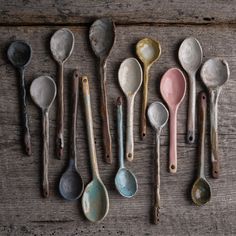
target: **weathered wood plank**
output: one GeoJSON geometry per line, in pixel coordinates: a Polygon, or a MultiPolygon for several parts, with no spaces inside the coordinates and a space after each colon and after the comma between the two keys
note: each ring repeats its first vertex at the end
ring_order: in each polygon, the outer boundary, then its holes
{"type": "Polygon", "coordinates": [[[144,0],[132,1],[128,0],[122,1],[99,1],[93,0],[89,1],[85,0],[80,1],[66,0],[59,1],[49,0],[34,1],[30,0],[10,1],[0,0],[0,24],[14,25],[25,24],[71,24],[90,23],[96,18],[107,16],[113,18],[118,24],[143,23],[186,23],[197,24],[220,23],[236,23],[235,11],[236,11],[236,0],[220,1],[208,0],[198,1],[170,0],[166,1],[156,0],[144,0]]]}
{"type": "MultiPolygon", "coordinates": [[[[235,149],[236,145],[236,97],[235,93],[236,85],[234,78],[236,77],[236,51],[234,44],[236,33],[235,27],[167,26],[163,27],[149,26],[119,26],[117,30],[117,40],[108,62],[108,96],[114,157],[117,158],[116,147],[115,102],[118,95],[122,95],[117,82],[117,72],[120,63],[125,57],[134,56],[134,45],[141,37],[149,36],[160,40],[163,53],[158,63],[153,66],[151,73],[149,96],[149,102],[160,99],[158,88],[161,75],[171,66],[179,66],[176,54],[179,45],[182,39],[190,35],[197,37],[202,44],[204,51],[204,60],[213,56],[220,56],[228,60],[231,71],[231,79],[220,95],[219,116],[220,148],[222,171],[220,180],[213,180],[209,178],[213,192],[212,201],[207,205],[200,208],[193,206],[190,199],[190,188],[195,176],[197,163],[196,152],[196,145],[190,146],[185,144],[187,97],[180,108],[178,119],[178,175],[171,175],[167,172],[168,134],[168,128],[164,128],[161,143],[161,194],[162,204],[160,225],[156,226],[150,225],[150,214],[152,199],[154,134],[148,126],[147,140],[139,141],[139,121],[141,92],[137,96],[135,107],[135,158],[133,163],[127,163],[137,176],[139,184],[139,193],[132,199],[128,200],[118,196],[113,182],[117,167],[117,161],[111,166],[104,163],[102,146],[101,123],[99,109],[99,85],[95,59],[87,41],[88,28],[84,27],[70,27],[76,38],[75,49],[71,57],[65,65],[65,96],[66,100],[65,121],[65,134],[66,148],[68,139],[69,105],[68,98],[70,94],[69,84],[74,68],[78,67],[81,74],[86,74],[90,77],[91,96],[93,109],[95,134],[98,160],[102,178],[109,191],[111,208],[107,217],[100,225],[94,225],[85,220],[79,202],[66,202],[58,194],[58,180],[66,165],[67,155],[61,161],[57,160],[53,149],[55,142],[55,121],[56,102],[53,106],[50,115],[50,141],[51,145],[50,154],[49,176],[51,195],[49,199],[43,199],[40,194],[40,169],[41,164],[40,149],[41,117],[40,112],[29,98],[30,126],[32,135],[33,157],[22,156],[20,141],[19,111],[16,73],[6,60],[5,50],[9,42],[14,39],[23,39],[31,43],[33,50],[32,62],[26,72],[26,78],[29,83],[38,76],[44,74],[50,74],[56,81],[56,65],[49,53],[49,38],[58,27],[0,27],[0,76],[1,80],[0,93],[0,154],[1,158],[0,173],[0,235],[77,235],[164,235],[236,235],[236,169],[235,149]]],[[[87,184],[91,178],[82,103],[80,101],[78,119],[78,167],[87,184]]],[[[206,166],[207,177],[209,177],[209,162],[206,166]]],[[[198,83],[198,91],[203,87],[198,83]]],[[[210,150],[208,141],[206,150],[210,150]]]]}

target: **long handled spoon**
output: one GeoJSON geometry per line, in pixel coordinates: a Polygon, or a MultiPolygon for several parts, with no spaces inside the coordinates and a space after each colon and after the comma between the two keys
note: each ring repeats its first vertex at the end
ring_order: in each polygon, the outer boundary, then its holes
{"type": "Polygon", "coordinates": [[[64,64],[68,58],[69,58],[72,53],[74,46],[74,36],[72,32],[68,29],[64,28],[61,29],[55,32],[51,38],[50,45],[51,52],[54,58],[57,62],[59,66],[58,87],[58,94],[57,127],[57,137],[56,141],[57,149],[57,155],[59,159],[62,157],[64,148],[64,135],[63,137],[64,129],[64,77],[63,72],[64,68],[64,64]]]}
{"type": "Polygon", "coordinates": [[[170,136],[169,157],[169,171],[172,173],[176,173],[177,169],[177,113],[179,106],[181,103],[185,95],[186,87],[186,80],[183,73],[179,69],[175,68],[171,68],[164,74],[161,80],[160,87],[160,91],[163,98],[166,102],[168,106],[170,114],[170,136]]]}
{"type": "Polygon", "coordinates": [[[218,130],[217,111],[219,94],[220,94],[223,84],[229,79],[230,73],[228,64],[225,60],[218,58],[214,58],[207,60],[202,67],[201,72],[201,77],[204,83],[208,89],[210,96],[210,120],[211,126],[210,130],[211,138],[211,152],[212,170],[212,174],[214,178],[218,178],[219,176],[219,162],[218,139],[218,130]]]}
{"type": "Polygon", "coordinates": [[[204,153],[205,137],[206,117],[207,104],[206,99],[206,95],[204,92],[200,92],[202,93],[199,93],[199,131],[200,135],[199,144],[200,145],[199,150],[199,164],[198,177],[194,183],[192,188],[191,195],[193,202],[197,205],[203,205],[210,201],[211,195],[211,189],[209,184],[205,177],[204,172],[204,158],[205,154],[204,153]]]}
{"type": "Polygon", "coordinates": [[[112,20],[108,18],[103,18],[95,21],[90,28],[89,35],[90,43],[95,54],[99,58],[100,70],[101,95],[101,112],[103,127],[103,133],[104,141],[103,139],[105,154],[105,159],[107,163],[112,163],[112,144],[109,126],[109,117],[107,105],[107,95],[106,82],[107,78],[106,73],[106,65],[107,59],[113,46],[115,39],[115,26],[112,20]]]}
{"type": "Polygon", "coordinates": [[[136,53],[141,61],[143,62],[144,67],[144,75],[143,80],[144,78],[143,87],[142,110],[141,117],[141,138],[143,139],[146,135],[146,111],[148,95],[148,87],[149,75],[149,71],[154,62],[158,60],[161,54],[161,47],[159,42],[154,40],[150,38],[144,38],[137,43],[136,48],[136,53]]]}
{"type": "Polygon", "coordinates": [[[193,37],[189,37],[184,40],[180,46],[178,54],[179,60],[182,66],[187,73],[189,78],[189,97],[188,112],[187,133],[187,143],[191,144],[195,142],[195,124],[196,108],[195,110],[196,104],[196,73],[200,67],[202,62],[203,54],[201,46],[198,40],[193,37]]]}
{"type": "Polygon", "coordinates": [[[79,75],[78,70],[75,70],[74,75],[73,73],[72,90],[72,108],[73,112],[71,126],[71,131],[70,152],[70,157],[67,169],[62,176],[60,180],[59,187],[60,194],[67,200],[76,200],[82,195],[84,187],[84,183],[82,178],[78,170],[77,165],[77,160],[76,139],[76,131],[77,109],[78,105],[79,75]]]}
{"type": "Polygon", "coordinates": [[[134,151],[133,129],[133,123],[134,103],[134,99],[141,85],[142,81],[142,70],[141,66],[137,60],[138,59],[132,58],[127,58],[121,63],[118,74],[118,78],[120,86],[126,96],[127,100],[127,122],[126,143],[126,157],[128,161],[132,161],[134,157],[133,153],[134,151]]]}
{"type": "Polygon", "coordinates": [[[83,211],[87,219],[93,222],[97,222],[103,220],[107,214],[109,209],[109,199],[107,190],[100,177],[97,162],[95,145],[94,138],[92,116],[90,97],[88,78],[84,75],[81,80],[85,107],[85,111],[87,126],[87,131],[89,147],[90,160],[92,169],[93,180],[86,187],[82,197],[82,205],[83,211]]]}
{"type": "Polygon", "coordinates": [[[133,197],[136,193],[138,189],[137,179],[133,173],[125,167],[124,162],[124,152],[123,131],[123,109],[122,100],[120,96],[117,100],[117,115],[118,135],[118,143],[119,149],[118,147],[119,153],[119,164],[120,166],[115,178],[115,182],[116,188],[122,196],[129,198],[133,197]]]}
{"type": "Polygon", "coordinates": [[[25,83],[24,74],[25,68],[29,63],[31,59],[32,51],[30,45],[23,41],[13,41],[15,42],[11,43],[8,49],[7,54],[9,60],[12,64],[15,68],[16,67],[20,74],[20,94],[21,116],[23,128],[24,146],[24,147],[26,154],[30,156],[32,152],[31,147],[31,140],[29,128],[29,124],[27,112],[26,99],[26,94],[25,83]]]}
{"type": "Polygon", "coordinates": [[[43,190],[43,196],[48,198],[49,194],[48,169],[49,157],[49,111],[52,104],[55,98],[57,92],[56,85],[54,81],[51,77],[47,76],[40,76],[32,82],[30,89],[30,93],[33,100],[38,107],[41,108],[42,112],[43,122],[42,124],[43,128],[43,184],[42,182],[43,190]]]}
{"type": "Polygon", "coordinates": [[[147,114],[150,122],[153,128],[156,132],[156,181],[155,191],[154,212],[154,222],[156,225],[159,221],[160,200],[160,136],[162,128],[166,125],[167,122],[169,117],[169,113],[166,107],[160,102],[154,102],[149,106],[147,114]]]}

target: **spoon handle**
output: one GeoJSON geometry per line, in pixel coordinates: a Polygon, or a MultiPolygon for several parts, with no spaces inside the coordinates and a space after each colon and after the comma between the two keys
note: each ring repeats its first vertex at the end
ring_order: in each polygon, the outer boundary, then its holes
{"type": "Polygon", "coordinates": [[[63,154],[64,144],[63,130],[64,132],[64,97],[63,72],[63,64],[60,63],[59,65],[59,69],[58,86],[58,99],[57,118],[57,138],[56,143],[57,155],[60,160],[63,154]]]}
{"type": "Polygon", "coordinates": [[[93,126],[92,115],[91,105],[90,96],[89,86],[88,77],[86,76],[82,76],[81,80],[82,84],[83,95],[85,108],[85,112],[87,127],[87,132],[89,147],[90,158],[92,169],[93,174],[93,178],[99,178],[98,164],[97,163],[96,150],[94,140],[93,126]]]}
{"type": "Polygon", "coordinates": [[[210,90],[210,127],[211,147],[211,151],[212,171],[212,176],[215,178],[219,178],[219,160],[218,141],[218,123],[217,119],[218,115],[218,100],[221,89],[219,88],[216,90],[210,90]]]}
{"type": "Polygon", "coordinates": [[[169,171],[172,173],[176,173],[177,171],[177,109],[175,108],[170,110],[170,139],[169,156],[169,162],[170,160],[169,167],[169,171]]]}
{"type": "Polygon", "coordinates": [[[123,132],[123,109],[122,98],[120,97],[118,97],[117,102],[117,117],[118,135],[118,152],[120,168],[124,168],[124,149],[123,132]]]}
{"type": "Polygon", "coordinates": [[[103,132],[103,136],[104,140],[103,141],[105,153],[105,160],[106,162],[111,164],[112,162],[112,144],[110,131],[109,126],[109,119],[107,103],[106,83],[106,62],[102,62],[101,60],[100,65],[100,73],[101,91],[101,96],[102,94],[101,103],[101,112],[102,120],[103,132]]]}
{"type": "Polygon", "coordinates": [[[24,69],[20,69],[20,94],[21,110],[21,114],[23,125],[24,144],[25,151],[28,156],[30,156],[32,153],[31,142],[31,138],[29,128],[29,124],[27,112],[26,99],[25,78],[24,80],[24,69]]]}
{"type": "Polygon", "coordinates": [[[48,110],[44,110],[43,113],[43,184],[43,195],[44,197],[48,197],[49,195],[49,189],[48,172],[49,154],[49,119],[48,110]]]}

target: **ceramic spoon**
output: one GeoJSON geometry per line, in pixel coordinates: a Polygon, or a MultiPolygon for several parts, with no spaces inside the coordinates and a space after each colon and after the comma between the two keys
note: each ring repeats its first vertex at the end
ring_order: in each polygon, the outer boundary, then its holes
{"type": "Polygon", "coordinates": [[[26,154],[30,156],[32,152],[31,147],[31,140],[29,128],[29,124],[27,112],[26,101],[26,94],[25,83],[24,74],[25,68],[29,63],[31,59],[32,51],[30,45],[23,41],[13,41],[15,42],[11,43],[8,49],[7,54],[9,61],[11,62],[14,67],[16,67],[20,74],[20,95],[21,113],[21,117],[23,124],[24,147],[26,154]]]}
{"type": "Polygon", "coordinates": [[[115,178],[115,184],[117,189],[122,196],[129,198],[133,197],[136,193],[138,189],[137,179],[136,178],[134,174],[124,166],[124,152],[123,131],[123,111],[122,106],[123,108],[121,96],[117,100],[117,114],[118,134],[119,155],[119,164],[120,166],[115,178]]]}
{"type": "Polygon", "coordinates": [[[43,196],[48,198],[49,194],[48,169],[49,157],[49,110],[55,98],[57,90],[56,89],[56,85],[53,79],[48,76],[40,76],[32,82],[30,89],[30,93],[33,100],[38,107],[41,108],[42,112],[43,120],[42,127],[43,125],[43,184],[42,182],[43,188],[43,196]]]}
{"type": "Polygon", "coordinates": [[[109,209],[109,200],[108,193],[100,177],[97,162],[95,145],[94,140],[93,126],[92,119],[92,113],[91,109],[90,96],[88,78],[85,76],[83,76],[81,81],[83,90],[83,94],[85,107],[85,111],[87,126],[87,131],[89,147],[90,160],[92,168],[93,179],[87,186],[82,197],[82,205],[83,211],[87,219],[93,222],[97,222],[103,220],[107,214],[109,209]]]}
{"type": "Polygon", "coordinates": [[[78,171],[77,164],[76,140],[76,125],[78,101],[79,79],[79,75],[78,70],[75,70],[73,77],[72,86],[72,104],[73,112],[71,126],[71,131],[70,152],[70,158],[67,169],[60,179],[59,187],[60,195],[67,200],[76,200],[82,195],[84,187],[83,179],[82,178],[78,171]]]}
{"type": "Polygon", "coordinates": [[[149,106],[147,114],[150,122],[153,128],[156,132],[156,186],[155,191],[154,212],[154,222],[156,225],[159,221],[160,200],[160,136],[162,128],[165,126],[167,122],[169,117],[169,113],[166,107],[160,102],[154,102],[149,106]]]}
{"type": "Polygon", "coordinates": [[[134,99],[141,85],[142,81],[142,69],[138,61],[134,58],[127,58],[121,63],[118,74],[118,78],[120,86],[126,96],[127,100],[127,122],[126,143],[126,157],[128,161],[132,161],[134,157],[133,156],[134,149],[133,132],[133,127],[134,99]]]}
{"type": "Polygon", "coordinates": [[[189,37],[184,40],[180,46],[178,54],[179,60],[182,66],[187,73],[189,78],[189,96],[188,113],[187,134],[187,142],[190,144],[195,142],[195,119],[196,113],[195,109],[196,105],[196,73],[200,67],[202,62],[203,54],[201,46],[198,40],[192,37],[189,37]]]}
{"type": "Polygon", "coordinates": [[[206,117],[207,104],[206,99],[206,95],[204,92],[200,92],[202,93],[199,93],[199,131],[200,135],[199,144],[200,148],[199,153],[199,164],[198,177],[194,184],[192,188],[191,195],[193,202],[197,205],[203,205],[210,201],[211,195],[211,189],[209,184],[205,177],[204,172],[204,151],[205,137],[206,117]]]}
{"type": "Polygon", "coordinates": [[[107,163],[112,163],[112,144],[109,126],[109,117],[107,105],[107,99],[106,82],[107,78],[106,73],[106,65],[107,59],[113,46],[115,39],[115,28],[114,24],[112,20],[107,18],[102,18],[104,19],[99,19],[94,22],[90,28],[89,35],[90,43],[95,54],[99,59],[100,69],[101,96],[101,112],[103,127],[103,139],[105,154],[105,159],[107,163]]]}
{"type": "Polygon", "coordinates": [[[148,93],[148,92],[149,71],[154,62],[158,60],[161,54],[161,47],[159,42],[154,40],[150,38],[144,38],[137,43],[136,48],[136,53],[142,62],[144,66],[144,73],[143,94],[142,103],[141,124],[141,138],[143,139],[146,135],[146,112],[148,93]]]}
{"type": "Polygon", "coordinates": [[[211,132],[210,130],[211,136],[211,152],[212,170],[212,174],[214,178],[218,178],[219,176],[219,162],[218,139],[218,135],[217,114],[218,100],[220,92],[221,92],[222,86],[228,79],[230,74],[228,63],[225,60],[217,58],[213,58],[208,60],[207,60],[202,67],[201,72],[201,77],[204,83],[208,89],[210,96],[210,114],[211,132]]]}
{"type": "Polygon", "coordinates": [[[176,173],[177,169],[177,117],[177,113],[179,106],[181,103],[185,95],[186,87],[186,80],[183,73],[179,69],[175,68],[171,68],[164,74],[161,80],[160,87],[160,91],[163,98],[166,102],[168,106],[170,114],[170,136],[169,157],[169,171],[172,173],[176,173]]]}
{"type": "Polygon", "coordinates": [[[54,33],[51,39],[50,43],[50,47],[52,55],[59,65],[58,87],[58,100],[57,121],[57,137],[56,141],[57,151],[57,155],[59,159],[61,158],[63,154],[64,144],[64,138],[63,134],[64,130],[64,87],[64,75],[63,77],[64,64],[68,58],[69,58],[72,53],[74,46],[74,35],[69,29],[63,28],[54,33]]]}

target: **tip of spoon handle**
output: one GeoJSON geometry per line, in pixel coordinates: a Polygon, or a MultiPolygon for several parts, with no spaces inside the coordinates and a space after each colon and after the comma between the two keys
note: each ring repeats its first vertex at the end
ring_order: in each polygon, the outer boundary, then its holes
{"type": "Polygon", "coordinates": [[[172,163],[169,167],[169,172],[173,174],[175,174],[177,171],[177,166],[173,164],[172,163]]]}
{"type": "Polygon", "coordinates": [[[126,159],[131,162],[132,160],[133,162],[133,155],[130,151],[129,153],[126,153],[126,159]]]}
{"type": "Polygon", "coordinates": [[[25,137],[24,144],[25,142],[25,151],[28,156],[31,156],[32,154],[32,150],[31,146],[30,137],[25,137]]]}
{"type": "Polygon", "coordinates": [[[219,178],[219,162],[212,162],[212,174],[213,178],[217,178],[215,179],[219,178]]]}
{"type": "Polygon", "coordinates": [[[187,143],[190,144],[196,143],[195,142],[195,135],[193,131],[189,130],[187,134],[187,143]]]}
{"type": "Polygon", "coordinates": [[[154,212],[153,218],[153,222],[154,224],[158,224],[160,220],[159,218],[160,208],[158,206],[154,206],[154,210],[153,214],[154,212]]]}
{"type": "Polygon", "coordinates": [[[112,157],[110,153],[106,153],[105,155],[106,155],[105,161],[107,162],[105,163],[112,164],[112,157]]]}
{"type": "Polygon", "coordinates": [[[43,186],[43,197],[45,198],[49,197],[49,187],[45,186],[44,188],[43,186]]]}

